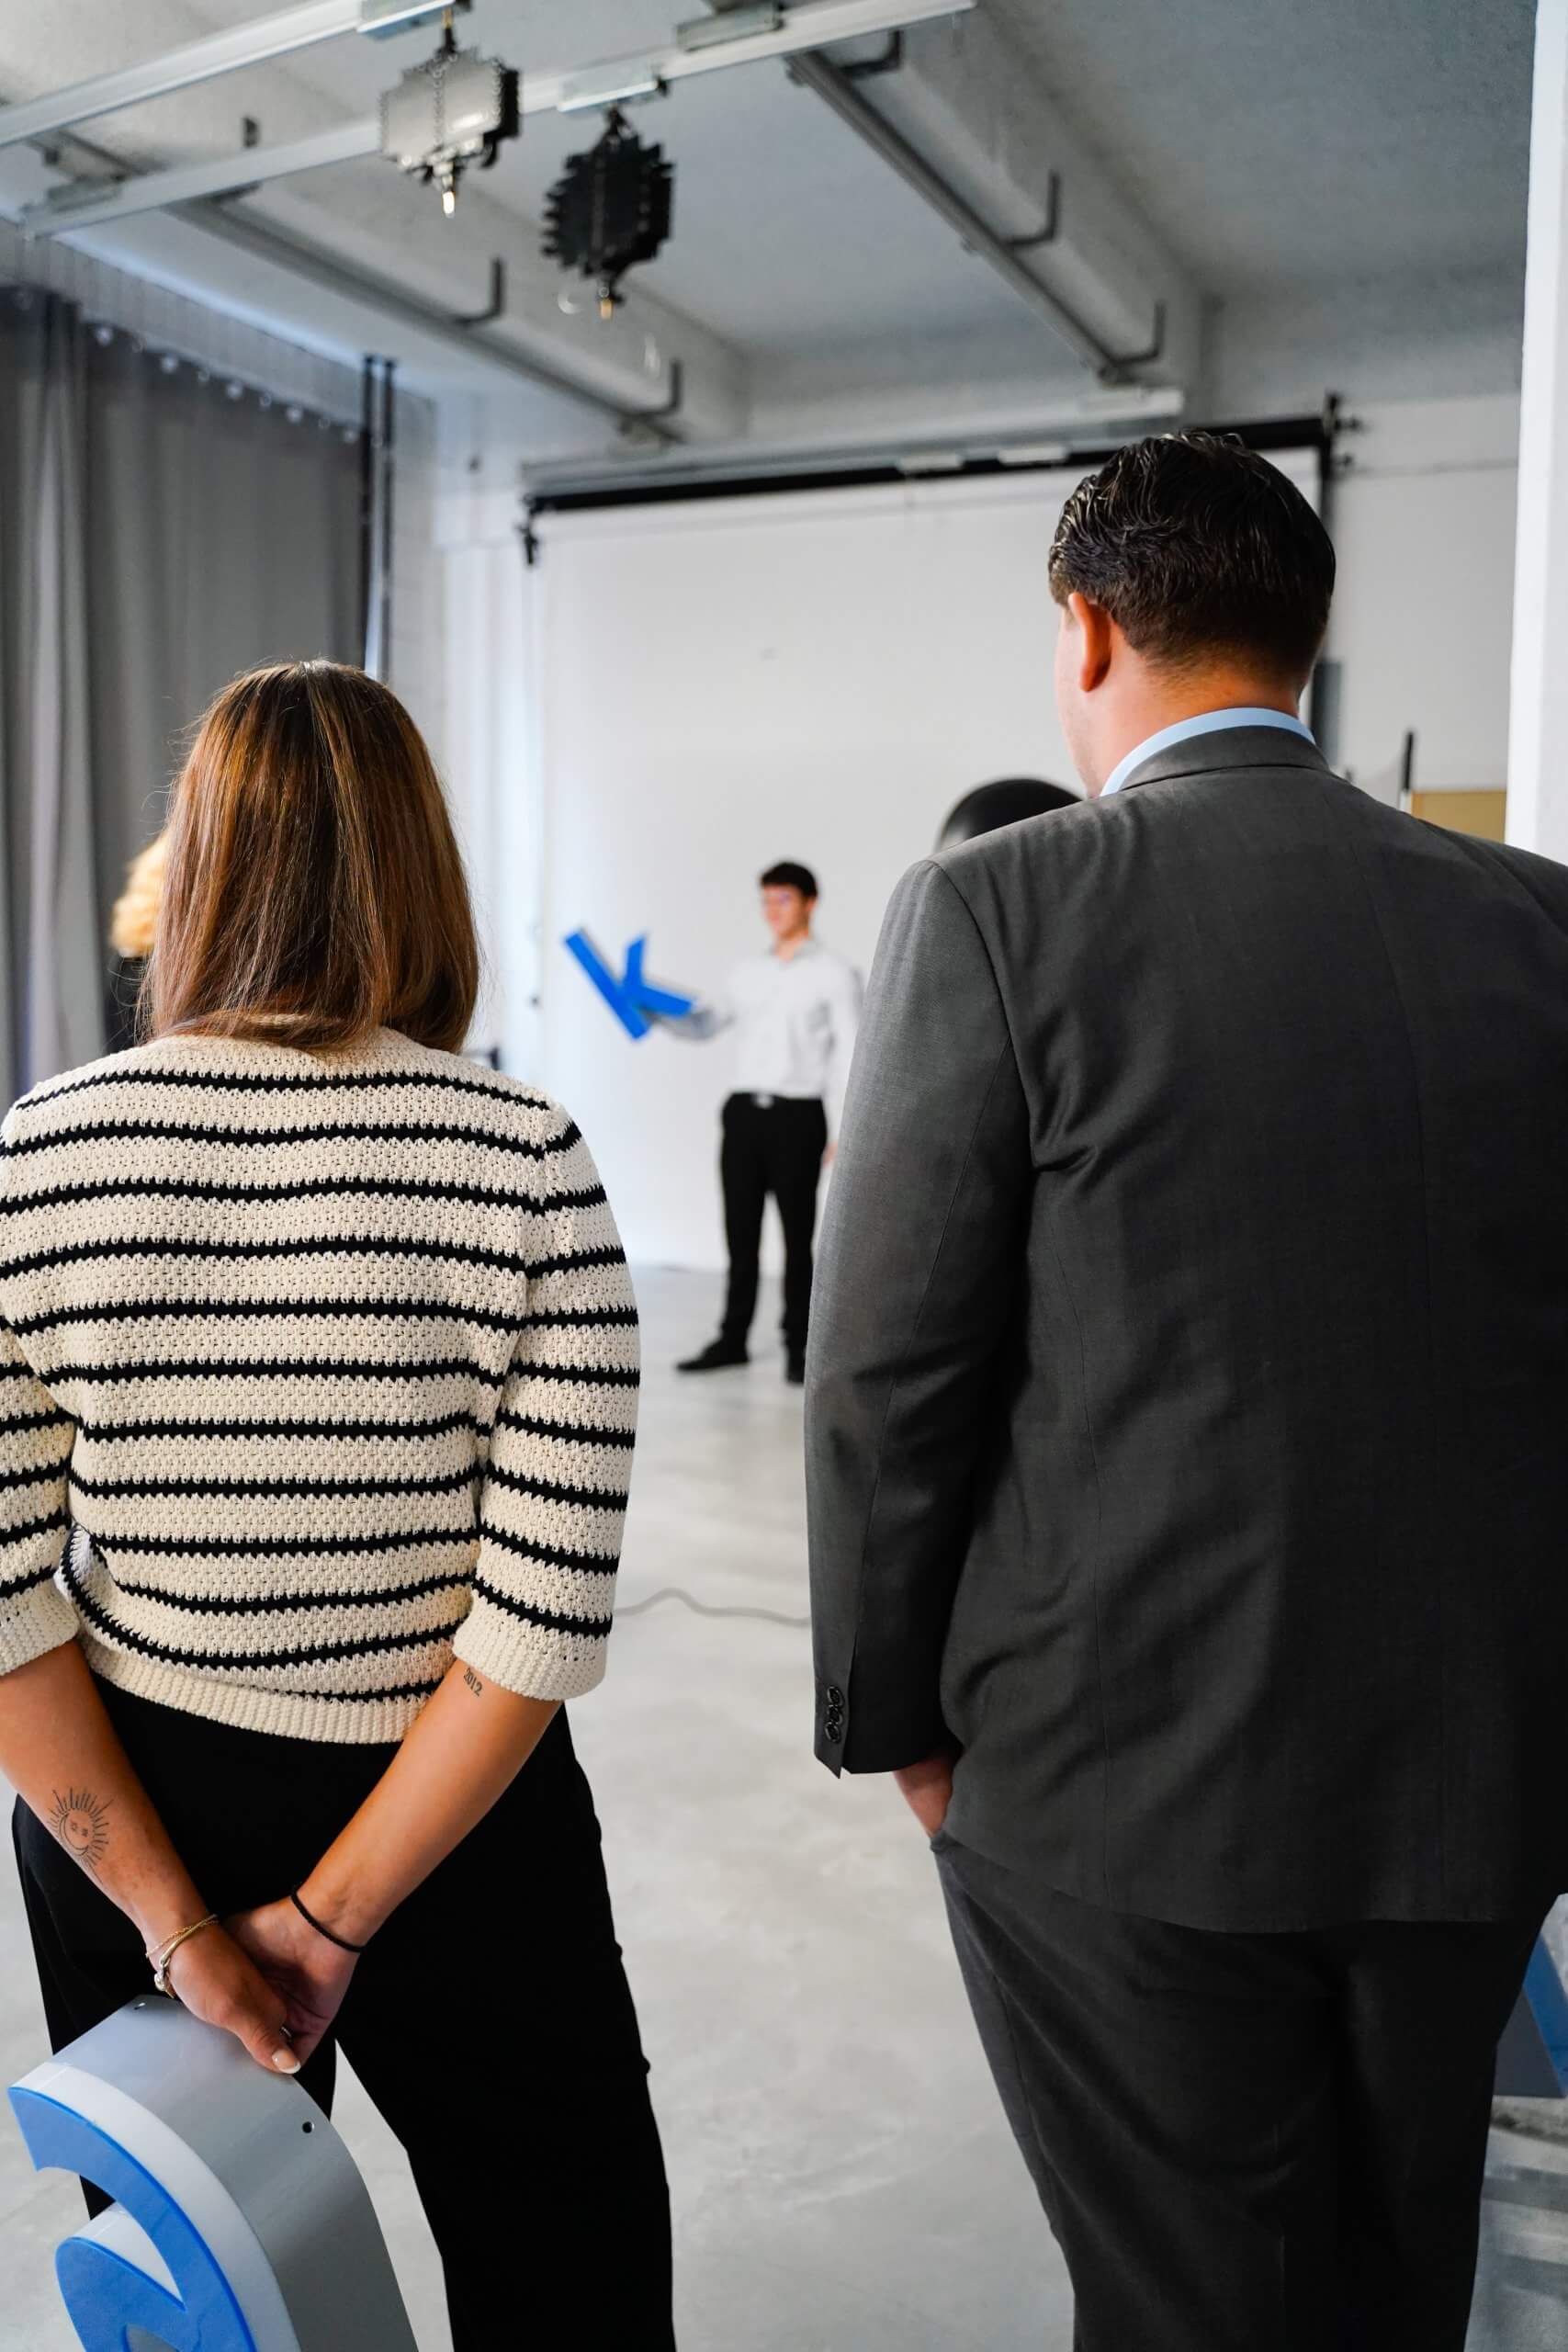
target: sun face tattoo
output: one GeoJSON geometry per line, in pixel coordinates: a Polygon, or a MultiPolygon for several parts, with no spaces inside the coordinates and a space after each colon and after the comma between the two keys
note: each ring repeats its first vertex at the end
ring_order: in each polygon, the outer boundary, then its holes
{"type": "Polygon", "coordinates": [[[49,1824],[66,1849],[95,1874],[107,1853],[108,1841],[107,1815],[114,1801],[100,1801],[88,1792],[73,1789],[63,1794],[56,1790],[49,1824]]]}

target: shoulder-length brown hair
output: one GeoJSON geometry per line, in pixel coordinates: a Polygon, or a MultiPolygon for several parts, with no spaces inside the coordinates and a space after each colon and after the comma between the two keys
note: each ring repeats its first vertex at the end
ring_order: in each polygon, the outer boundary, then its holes
{"type": "Polygon", "coordinates": [[[183,1030],[317,1048],[355,1043],[378,1027],[394,1028],[426,1045],[456,1051],[465,1040],[478,990],[479,957],[468,887],[439,779],[426,746],[401,703],[383,685],[346,664],[310,661],[256,670],[225,687],[202,718],[174,794],[162,901],[142,998],[143,1030],[153,1036],[183,1030]]]}

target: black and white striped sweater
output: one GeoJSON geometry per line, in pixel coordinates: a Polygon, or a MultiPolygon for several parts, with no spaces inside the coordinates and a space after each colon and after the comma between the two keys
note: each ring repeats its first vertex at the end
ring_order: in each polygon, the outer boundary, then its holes
{"type": "Polygon", "coordinates": [[[615,1226],[586,1147],[567,1114],[515,1081],[384,1030],[353,1051],[330,1055],[190,1036],[164,1039],[51,1081],[17,1103],[0,1131],[0,1673],[80,1634],[94,1670],[128,1691],[222,1722],[311,1739],[369,1743],[398,1738],[457,1655],[514,1692],[567,1700],[602,1679],[633,1446],[637,1384],[637,1316],[615,1226]]]}

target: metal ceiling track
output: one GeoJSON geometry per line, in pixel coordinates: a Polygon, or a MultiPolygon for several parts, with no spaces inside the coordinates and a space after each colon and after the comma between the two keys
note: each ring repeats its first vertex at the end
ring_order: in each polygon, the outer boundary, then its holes
{"type": "Polygon", "coordinates": [[[0,146],[38,138],[254,64],[266,62],[351,31],[383,34],[434,20],[445,12],[440,0],[306,0],[269,17],[213,33],[141,64],[86,79],[39,98],[0,108],[0,146]]]}
{"type": "MultiPolygon", "coordinates": [[[[1095,469],[1127,445],[1134,425],[1117,436],[1110,424],[1076,425],[1066,430],[1060,446],[1040,454],[1041,444],[974,449],[938,472],[912,464],[908,453],[857,451],[833,459],[816,455],[809,462],[760,459],[747,464],[716,461],[706,467],[592,475],[563,466],[543,468],[524,493],[527,518],[583,512],[871,488],[907,487],[912,481],[964,482],[1095,469]]],[[[1262,452],[1328,449],[1334,428],[1322,415],[1298,415],[1204,426],[1262,452]]],[[[1145,424],[1159,413],[1151,408],[1141,413],[1145,424]]]]}
{"type": "MultiPolygon", "coordinates": [[[[583,111],[660,92],[682,80],[968,11],[976,0],[802,0],[747,13],[734,35],[714,40],[705,19],[661,48],[581,67],[525,74],[520,104],[523,114],[583,111]]],[[[430,17],[430,0],[314,0],[314,4],[196,43],[140,66],[78,84],[48,97],[0,108],[0,147],[41,136],[346,31],[387,29],[430,17]]],[[[223,157],[57,192],[21,211],[20,225],[29,232],[48,234],[88,227],[197,198],[221,196],[318,167],[378,153],[380,120],[370,115],[303,141],[243,149],[223,157]]]]}

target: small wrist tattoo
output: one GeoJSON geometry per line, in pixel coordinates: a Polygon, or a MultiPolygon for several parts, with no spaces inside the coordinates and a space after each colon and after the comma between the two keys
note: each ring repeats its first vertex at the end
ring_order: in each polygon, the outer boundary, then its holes
{"type": "Polygon", "coordinates": [[[482,1680],[472,1668],[465,1665],[463,1671],[463,1680],[467,1688],[477,1695],[482,1695],[484,1687],[482,1680]]]}
{"type": "Polygon", "coordinates": [[[99,1800],[90,1792],[73,1788],[64,1793],[55,1791],[49,1824],[66,1850],[96,1874],[107,1851],[109,1837],[107,1815],[114,1801],[99,1800]]]}

